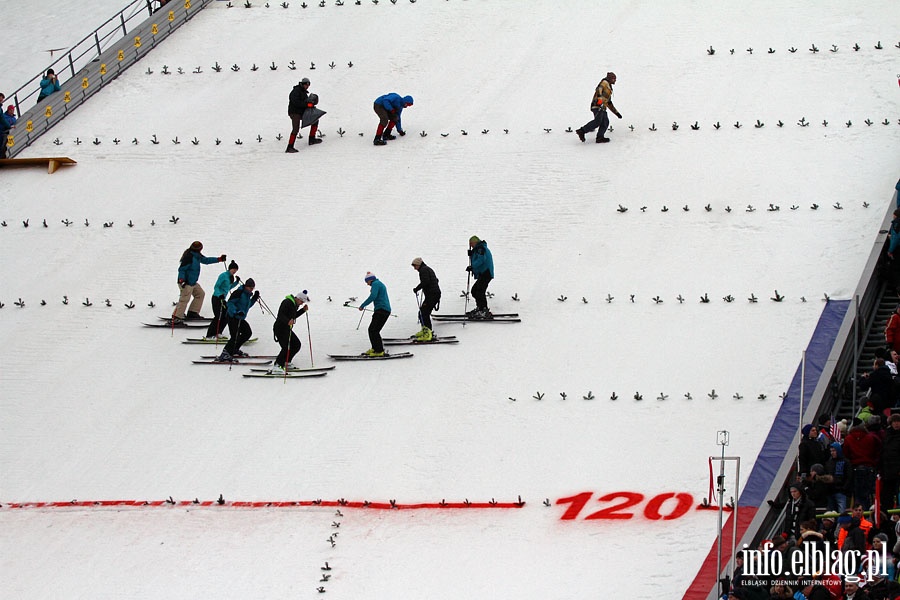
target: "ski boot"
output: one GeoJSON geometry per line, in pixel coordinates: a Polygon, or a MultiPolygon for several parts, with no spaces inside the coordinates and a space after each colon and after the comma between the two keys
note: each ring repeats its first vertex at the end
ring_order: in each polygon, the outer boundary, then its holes
{"type": "Polygon", "coordinates": [[[250,355],[246,353],[239,349],[234,351],[233,356],[236,358],[248,358],[249,356],[250,355]]]}
{"type": "Polygon", "coordinates": [[[297,153],[298,151],[294,146],[293,144],[288,144],[285,151],[287,153],[297,153]]]}
{"type": "Polygon", "coordinates": [[[421,331],[417,333],[414,337],[416,341],[421,342],[429,342],[434,339],[433,332],[430,328],[423,327],[421,331]]]}
{"type": "Polygon", "coordinates": [[[272,375],[283,375],[286,373],[286,369],[281,366],[276,364],[271,368],[267,371],[267,374],[272,375]]]}
{"type": "Polygon", "coordinates": [[[204,318],[197,312],[189,311],[186,315],[185,320],[200,320],[204,318]]]}
{"type": "Polygon", "coordinates": [[[382,139],[386,141],[391,141],[396,139],[396,136],[395,136],[391,133],[389,131],[385,131],[382,136],[382,139]]]}
{"type": "Polygon", "coordinates": [[[363,353],[364,356],[373,357],[381,357],[385,355],[385,351],[377,352],[373,349],[370,348],[370,349],[363,353]]]}
{"type": "Polygon", "coordinates": [[[485,320],[492,319],[493,315],[486,306],[485,308],[477,310],[472,316],[471,318],[477,320],[485,320]]]}
{"type": "Polygon", "coordinates": [[[585,142],[586,140],[584,131],[580,128],[575,130],[575,132],[578,136],[578,137],[581,142],[585,142]]]}
{"type": "Polygon", "coordinates": [[[232,355],[227,352],[223,351],[220,356],[216,358],[217,363],[218,362],[234,362],[234,357],[233,359],[232,355]]]}
{"type": "Polygon", "coordinates": [[[310,137],[308,144],[310,145],[314,145],[322,143],[323,140],[320,138],[310,137]]]}
{"type": "Polygon", "coordinates": [[[382,139],[381,136],[376,135],[374,139],[373,144],[376,146],[383,146],[387,144],[387,142],[382,139]]]}
{"type": "Polygon", "coordinates": [[[610,142],[610,139],[605,137],[601,137],[603,136],[596,138],[596,143],[606,143],[610,142]]]}

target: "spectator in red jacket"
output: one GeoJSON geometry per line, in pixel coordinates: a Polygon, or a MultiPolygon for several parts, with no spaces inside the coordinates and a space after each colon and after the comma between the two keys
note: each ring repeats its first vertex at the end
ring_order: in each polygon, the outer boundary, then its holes
{"type": "Polygon", "coordinates": [[[900,304],[898,304],[894,312],[889,319],[885,328],[885,338],[887,347],[892,350],[900,351],[900,304]]]}
{"type": "Polygon", "coordinates": [[[869,507],[873,501],[875,486],[875,469],[880,460],[882,444],[880,438],[866,429],[860,422],[851,427],[843,443],[844,454],[853,467],[854,487],[854,502],[869,507]]]}

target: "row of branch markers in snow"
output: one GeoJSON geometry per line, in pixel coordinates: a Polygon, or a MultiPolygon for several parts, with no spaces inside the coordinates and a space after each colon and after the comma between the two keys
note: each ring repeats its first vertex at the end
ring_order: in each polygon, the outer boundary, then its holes
{"type": "MultiPolygon", "coordinates": [[[[196,136],[182,137],[176,136],[166,142],[170,144],[181,145],[187,140],[192,146],[199,146],[204,143],[196,136]]],[[[233,145],[239,146],[250,145],[253,141],[260,145],[268,140],[260,133],[249,141],[239,137],[232,139],[233,145]]],[[[877,121],[867,117],[863,122],[868,127],[879,124],[883,126],[900,125],[900,119],[894,121],[886,117],[877,121]]],[[[809,127],[813,123],[802,116],[795,124],[799,127],[809,127]]],[[[756,129],[763,129],[767,124],[758,119],[750,125],[756,129]]],[[[154,134],[148,140],[153,145],[162,145],[163,141],[154,134]]],[[[688,125],[693,132],[703,129],[697,120],[688,125]]],[[[12,148],[15,144],[15,128],[8,138],[7,145],[12,148]]],[[[123,144],[123,140],[116,135],[110,140],[115,147],[123,144]]],[[[718,121],[709,126],[716,131],[727,127],[718,121]]],[[[100,146],[105,142],[96,136],[89,142],[95,146],[100,146]]],[[[646,128],[651,132],[656,132],[662,129],[653,122],[646,128]]],[[[745,128],[745,123],[737,121],[729,128],[740,129],[745,128]]],[[[281,143],[285,137],[280,133],[273,136],[272,141],[281,143]]],[[[133,137],[129,143],[134,147],[142,142],[138,137],[133,137]]],[[[819,125],[826,128],[834,123],[824,118],[819,125]]],[[[335,131],[342,139],[348,132],[340,127],[335,131]]],[[[27,121],[24,129],[29,132],[33,130],[33,121],[27,121]]],[[[849,120],[840,124],[845,128],[854,127],[854,122],[849,120]]],[[[223,140],[217,136],[212,142],[216,146],[223,145],[223,140]]],[[[86,142],[77,136],[72,143],[78,146],[86,142]]],[[[61,147],[65,143],[59,138],[54,138],[53,144],[61,147]]],[[[670,126],[673,131],[677,131],[682,127],[676,121],[670,126]]],[[[491,134],[492,128],[485,128],[478,132],[482,135],[491,134]]],[[[553,127],[545,127],[541,129],[546,134],[552,134],[553,127]]],[[[779,128],[785,127],[785,123],[779,119],[774,125],[779,128]]],[[[468,137],[469,131],[461,128],[459,135],[468,137]]],[[[446,138],[453,134],[448,132],[440,132],[440,138],[446,138]]],[[[428,137],[428,131],[422,130],[418,135],[422,138],[428,137]]],[[[326,138],[326,134],[320,129],[317,133],[318,138],[326,138]]],[[[562,131],[568,134],[574,133],[571,125],[562,131]]],[[[507,127],[501,130],[506,136],[511,132],[507,127]]],[[[635,125],[629,125],[628,129],[633,132],[637,129],[635,125]]],[[[367,132],[357,132],[358,137],[365,137],[367,132]]],[[[615,127],[609,127],[608,132],[615,132],[615,127]]],[[[298,139],[303,138],[298,134],[298,139]]]]}
{"type": "MultiPolygon", "coordinates": [[[[524,508],[527,504],[520,496],[514,501],[498,501],[493,498],[489,501],[473,502],[468,500],[448,502],[401,503],[394,499],[386,501],[350,501],[342,498],[337,500],[228,501],[221,494],[217,500],[175,500],[171,497],[163,500],[81,500],[38,502],[12,502],[0,503],[0,509],[13,510],[38,509],[107,509],[179,507],[183,508],[290,509],[325,507],[376,510],[499,510],[524,508]]],[[[600,492],[586,491],[552,501],[545,499],[540,505],[545,508],[554,508],[559,520],[568,521],[638,520],[665,521],[679,519],[692,511],[719,510],[714,503],[712,493],[698,504],[692,494],[684,492],[662,492],[649,497],[643,493],[631,491],[600,492]]],[[[730,503],[723,508],[729,512],[732,508],[730,503]]]]}
{"type": "MultiPolygon", "coordinates": [[[[745,207],[733,207],[729,204],[723,207],[716,207],[709,203],[701,207],[704,212],[711,213],[721,209],[726,213],[773,213],[782,211],[781,205],[770,203],[764,207],[759,207],[749,204],[745,207]]],[[[639,212],[646,213],[650,210],[657,212],[678,214],[692,212],[692,207],[688,204],[677,207],[669,207],[666,203],[652,208],[646,205],[638,207],[639,212]]],[[[43,218],[39,225],[29,217],[19,221],[23,228],[46,229],[57,226],[55,220],[43,218]]],[[[80,224],[65,217],[59,221],[66,228],[81,225],[89,228],[92,224],[91,219],[85,218],[80,224]]],[[[115,220],[101,221],[101,229],[110,229],[114,227],[115,220]]],[[[629,208],[619,203],[615,209],[619,213],[628,212],[629,208]]],[[[786,207],[794,213],[802,208],[799,204],[792,204],[786,207]]],[[[141,226],[130,219],[125,225],[128,229],[141,226]]],[[[837,211],[845,208],[840,202],[836,202],[830,206],[837,211]]],[[[808,206],[809,210],[815,211],[823,207],[817,203],[813,203],[808,206]]],[[[172,224],[177,224],[181,218],[173,215],[167,221],[172,224]]],[[[0,223],[0,227],[4,228],[9,227],[10,223],[3,219],[0,223]]],[[[871,207],[870,202],[861,202],[861,207],[865,209],[871,207]]],[[[157,221],[153,218],[149,224],[152,228],[157,225],[157,221]]],[[[117,231],[124,229],[120,227],[117,231]]]]}

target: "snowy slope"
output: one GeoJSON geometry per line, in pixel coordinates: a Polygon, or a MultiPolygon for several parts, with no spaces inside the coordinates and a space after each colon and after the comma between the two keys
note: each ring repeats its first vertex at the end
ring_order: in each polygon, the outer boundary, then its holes
{"type": "MultiPolygon", "coordinates": [[[[523,509],[387,511],[324,508],[128,508],[2,509],[4,595],[27,597],[190,597],[211,593],[233,598],[308,596],[321,584],[337,597],[574,598],[592,594],[680,597],[715,537],[715,514],[692,511],[672,521],[646,518],[646,502],[668,491],[704,498],[716,430],[732,431],[729,454],[742,456],[746,477],[821,312],[823,294],[846,298],[854,289],[897,178],[899,50],[893,47],[900,17],[888,2],[808,8],[802,3],[768,3],[753,11],[703,1],[665,10],[658,2],[632,2],[605,9],[589,2],[419,2],[236,8],[218,2],[26,152],[30,156],[64,153],[80,164],[49,177],[39,171],[6,171],[0,179],[6,275],[0,285],[3,370],[0,502],[144,499],[263,501],[331,499],[417,502],[526,500],[523,509]],[[442,280],[442,312],[462,311],[468,236],[486,238],[496,258],[493,310],[521,312],[521,325],[442,325],[440,333],[459,335],[460,345],[413,349],[414,359],[376,364],[341,364],[325,378],[297,382],[243,381],[241,369],[189,365],[203,350],[179,344],[184,334],[139,327],[170,311],[179,254],[193,239],[236,260],[274,310],[284,294],[307,288],[314,299],[298,363],[327,364],[327,353],[364,351],[369,345],[358,313],[340,304],[366,295],[364,272],[374,270],[388,287],[395,315],[384,334],[404,336],[417,330],[412,257],[422,256],[442,280]],[[287,93],[305,75],[321,98],[323,145],[284,155],[287,93]],[[611,68],[619,77],[614,99],[625,118],[614,122],[610,145],[581,144],[565,129],[583,124],[593,86],[611,68]],[[416,97],[404,115],[407,137],[374,149],[372,99],[391,90],[416,97]],[[586,520],[602,494],[623,491],[645,496],[630,520],[586,520]],[[596,494],[577,519],[565,520],[556,500],[587,491],[596,494]],[[652,546],[654,578],[622,577],[652,546]],[[334,579],[319,584],[319,567],[327,559],[336,569],[334,579]]],[[[274,351],[270,317],[255,309],[250,319],[262,353],[274,351]]],[[[200,280],[209,292],[219,267],[209,266],[200,280]]]]}

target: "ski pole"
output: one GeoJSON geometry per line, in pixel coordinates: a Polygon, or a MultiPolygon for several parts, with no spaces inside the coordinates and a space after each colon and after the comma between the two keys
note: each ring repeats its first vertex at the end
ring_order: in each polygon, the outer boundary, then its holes
{"type": "Polygon", "coordinates": [[[470,261],[470,268],[468,272],[465,304],[464,307],[464,312],[468,312],[467,309],[468,304],[470,295],[470,286],[472,274],[471,267],[471,259],[470,261]]]}
{"type": "Polygon", "coordinates": [[[364,310],[360,310],[360,319],[357,326],[356,330],[359,330],[359,328],[363,319],[365,312],[364,310]]]}
{"type": "MultiPolygon", "coordinates": [[[[359,310],[361,308],[358,306],[351,305],[348,303],[346,303],[342,305],[342,306],[359,310]]],[[[360,310],[365,311],[374,311],[374,309],[367,308],[363,308],[360,310]]],[[[398,315],[394,314],[395,313],[390,313],[391,318],[392,317],[399,318],[398,315]]]]}
{"type": "Polygon", "coordinates": [[[416,300],[418,308],[418,320],[420,325],[424,326],[424,320],[421,309],[422,303],[419,298],[419,293],[415,291],[416,300]]]}
{"type": "Polygon", "coordinates": [[[288,365],[290,361],[290,351],[291,343],[293,335],[292,331],[294,323],[292,319],[289,329],[288,344],[287,342],[285,363],[283,367],[284,373],[283,383],[287,383],[286,382],[288,371],[288,365]]]}
{"type": "Polygon", "coordinates": [[[310,354],[311,362],[311,366],[315,367],[314,366],[313,349],[312,350],[311,335],[310,326],[308,314],[308,307],[305,312],[308,332],[308,342],[310,354]]]}

